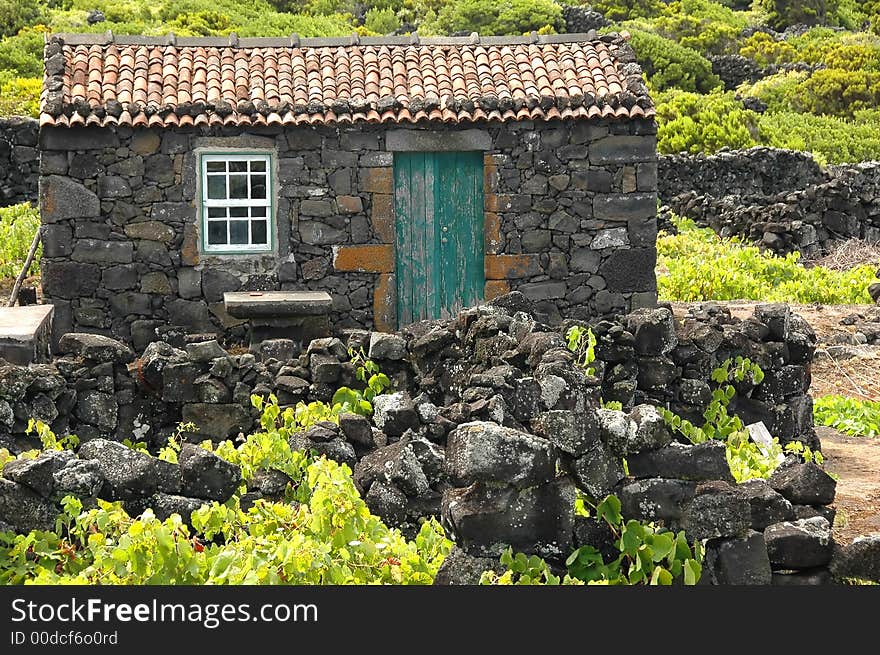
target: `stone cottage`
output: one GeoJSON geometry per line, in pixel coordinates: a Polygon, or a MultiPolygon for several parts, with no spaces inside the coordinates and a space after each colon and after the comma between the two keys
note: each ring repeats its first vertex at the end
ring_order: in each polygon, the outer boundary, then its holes
{"type": "Polygon", "coordinates": [[[122,37],[106,34],[48,36],[39,133],[44,297],[55,306],[55,335],[74,330],[114,335],[141,347],[154,338],[157,325],[180,325],[197,332],[220,331],[237,323],[225,310],[223,292],[235,290],[324,290],[333,297],[332,326],[391,329],[518,289],[535,301],[548,320],[608,314],[655,303],[656,143],[655,111],[625,35],[574,34],[518,37],[253,38],[122,37]]]}

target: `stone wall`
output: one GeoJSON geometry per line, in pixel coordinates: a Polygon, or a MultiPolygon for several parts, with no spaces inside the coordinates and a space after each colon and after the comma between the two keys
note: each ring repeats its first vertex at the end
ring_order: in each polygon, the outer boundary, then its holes
{"type": "MultiPolygon", "coordinates": [[[[717,584],[822,583],[831,580],[834,480],[814,465],[790,458],[769,481],[734,484],[721,443],[690,445],[670,434],[654,404],[660,397],[696,410],[704,407],[711,363],[728,356],[767,356],[765,381],[738,389],[747,403],[734,406],[750,421],[750,402],[798,406],[807,393],[814,338],[808,326],[782,306],[759,306],[753,319],[738,322],[710,304],[677,324],[667,308],[641,309],[615,322],[596,323],[598,359],[594,376],[576,364],[561,334],[537,322],[533,306],[522,294],[511,294],[447,320],[416,323],[399,333],[351,332],[344,341],[333,338],[314,341],[299,356],[292,340],[265,341],[262,356],[226,354],[216,341],[156,342],[138,359],[125,344],[95,335],[67,335],[60,346],[69,354],[50,366],[0,367],[0,388],[8,426],[18,433],[27,414],[76,428],[84,439],[77,459],[66,455],[7,466],[0,487],[0,519],[18,530],[30,529],[33,517],[49,520],[57,493],[73,491],[81,495],[124,499],[131,513],[153,503],[163,516],[175,511],[185,516],[206,499],[223,499],[238,482],[238,471],[187,445],[179,467],[149,461],[115,443],[121,436],[146,441],[154,452],[181,417],[200,425],[194,439],[231,437],[252,427],[257,416],[248,403],[250,393],[277,393],[281,405],[329,397],[335,388],[354,378],[345,345],[362,346],[395,382],[394,392],[375,397],[373,421],[353,414],[342,415],[338,423],[319,423],[291,437],[292,448],[313,450],[351,466],[357,487],[373,512],[412,536],[421,516],[440,516],[457,545],[438,577],[439,583],[475,582],[474,573],[494,566],[506,545],[559,562],[575,547],[590,544],[605,553],[612,537],[599,523],[573,515],[576,488],[594,497],[617,493],[626,517],[657,521],[708,542],[704,581],[717,584]],[[613,391],[624,400],[624,410],[601,409],[598,400],[613,391]],[[210,490],[199,472],[220,466],[224,474],[210,490]],[[652,375],[674,365],[682,368],[659,389],[652,375]],[[627,457],[629,476],[622,469],[621,458],[627,457]],[[50,405],[62,410],[53,420],[50,405]],[[620,368],[635,368],[634,378],[620,368]]],[[[246,502],[279,496],[288,481],[255,479],[249,486],[246,502]]],[[[20,438],[7,444],[12,450],[25,447],[20,438]]]]}
{"type": "MultiPolygon", "coordinates": [[[[805,255],[819,254],[852,237],[877,242],[880,238],[880,162],[822,168],[806,153],[766,148],[754,148],[749,150],[724,152],[711,156],[670,155],[661,157],[659,163],[659,193],[662,203],[677,214],[686,216],[724,236],[740,236],[780,253],[798,251],[805,255]]],[[[669,228],[668,215],[661,213],[662,228],[669,228]]]]}
{"type": "MultiPolygon", "coordinates": [[[[41,135],[41,204],[43,224],[43,288],[45,297],[56,305],[56,337],[72,329],[117,337],[142,349],[162,324],[182,325],[195,332],[236,330],[236,322],[223,312],[223,291],[265,289],[308,289],[329,291],[334,301],[332,320],[335,329],[375,326],[386,330],[395,328],[392,178],[393,155],[386,141],[387,129],[372,127],[264,129],[258,133],[76,128],[46,128],[41,135]],[[194,149],[225,147],[266,148],[276,153],[279,185],[276,214],[280,240],[278,255],[209,257],[199,253],[196,222],[194,149]]],[[[656,166],[654,122],[523,122],[475,125],[488,144],[485,157],[485,245],[486,299],[517,289],[538,302],[538,310],[546,319],[604,314],[650,304],[655,300],[656,166]]],[[[432,125],[435,139],[454,131],[432,125]]]]}
{"type": "Polygon", "coordinates": [[[0,206],[7,206],[25,202],[33,202],[37,200],[40,155],[37,148],[38,136],[38,121],[32,118],[18,117],[0,118],[0,206]]]}

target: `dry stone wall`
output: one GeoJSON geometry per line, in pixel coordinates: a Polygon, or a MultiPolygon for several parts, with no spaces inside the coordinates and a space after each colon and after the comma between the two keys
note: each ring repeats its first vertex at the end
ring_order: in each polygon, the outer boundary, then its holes
{"type": "Polygon", "coordinates": [[[35,119],[19,117],[0,118],[0,207],[36,200],[39,177],[40,154],[38,148],[38,123],[35,119]]]}
{"type": "MultiPolygon", "coordinates": [[[[59,492],[122,499],[133,514],[151,503],[183,515],[206,499],[220,499],[240,480],[232,466],[218,479],[197,472],[217,469],[199,449],[187,446],[179,467],[160,463],[117,443],[122,437],[146,441],[155,453],[179,420],[191,420],[201,428],[189,437],[223,439],[255,428],[257,416],[249,403],[250,394],[276,393],[281,404],[328,399],[338,386],[354,382],[347,347],[363,348],[394,381],[394,391],[375,397],[373,420],[347,413],[336,423],[318,423],[291,438],[291,445],[347,463],[371,511],[412,535],[421,516],[439,516],[457,545],[438,577],[438,583],[473,583],[507,545],[560,562],[573,548],[587,544],[607,550],[612,536],[602,525],[572,513],[577,489],[594,497],[617,493],[628,517],[658,521],[707,542],[705,581],[712,583],[819,583],[831,581],[834,480],[817,467],[791,458],[768,480],[735,485],[721,443],[689,444],[668,431],[657,404],[695,415],[707,406],[711,368],[728,356],[747,356],[761,362],[767,375],[761,385],[740,387],[734,408],[747,422],[761,418],[775,434],[815,442],[808,405],[809,368],[815,342],[811,329],[784,306],[760,306],[751,320],[738,321],[711,304],[699,308],[682,321],[674,321],[669,308],[643,309],[615,320],[593,322],[598,338],[594,376],[575,364],[561,333],[542,324],[524,294],[513,293],[444,321],[421,322],[395,334],[353,330],[343,337],[314,340],[302,352],[293,340],[266,341],[260,355],[229,355],[217,341],[170,333],[137,356],[126,344],[96,335],[68,334],[61,344],[67,354],[52,365],[0,368],[0,408],[9,434],[3,444],[12,449],[27,447],[22,431],[26,416],[42,414],[57,430],[76,430],[84,440],[77,457],[57,453],[28,464],[8,464],[0,492],[0,520],[21,530],[48,519],[59,492]],[[601,397],[621,401],[623,411],[600,408],[601,397]]],[[[287,481],[266,477],[251,482],[245,501],[279,497],[287,481]]],[[[857,565],[838,556],[839,571],[857,565]]]]}
{"type": "MultiPolygon", "coordinates": [[[[798,251],[805,255],[817,255],[852,237],[874,242],[880,241],[880,164],[875,162],[821,168],[808,153],[766,148],[754,148],[749,150],[723,152],[712,156],[671,155],[661,157],[659,163],[659,193],[662,203],[676,214],[690,218],[724,236],[738,236],[760,244],[778,253],[798,251]]],[[[661,211],[661,229],[671,228],[668,212],[661,211]]]]}

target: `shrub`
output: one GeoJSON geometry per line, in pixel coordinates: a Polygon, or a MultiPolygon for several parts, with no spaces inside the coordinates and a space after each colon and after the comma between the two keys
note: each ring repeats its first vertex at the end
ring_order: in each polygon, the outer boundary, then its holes
{"type": "Polygon", "coordinates": [[[856,113],[852,120],[830,116],[817,116],[792,112],[779,112],[762,114],[758,119],[759,142],[770,146],[811,152],[820,162],[836,164],[880,159],[880,110],[865,110],[856,113]]]}
{"type": "Polygon", "coordinates": [[[875,108],[880,104],[880,73],[869,71],[848,71],[836,69],[817,70],[800,85],[799,102],[803,110],[816,114],[834,115],[843,117],[850,116],[856,111],[875,108]]]}
{"type": "Polygon", "coordinates": [[[664,4],[659,0],[590,0],[589,4],[596,10],[612,21],[620,21],[638,18],[647,18],[659,15],[664,10],[664,4]]]}
{"type": "Polygon", "coordinates": [[[712,73],[711,63],[696,51],[678,44],[670,39],[639,29],[631,29],[631,45],[635,51],[636,57],[654,90],[662,90],[673,87],[688,91],[707,93],[721,85],[719,78],[712,73]]]}
{"type": "Polygon", "coordinates": [[[799,253],[792,253],[782,257],[763,252],[754,246],[746,246],[736,239],[721,239],[710,228],[698,228],[688,219],[676,219],[679,234],[672,236],[662,234],[658,240],[658,289],[661,297],[670,300],[693,301],[749,299],[773,302],[840,304],[865,304],[871,301],[866,289],[874,277],[875,267],[863,265],[848,271],[841,272],[818,266],[806,268],[799,263],[799,253]]]}
{"type": "Polygon", "coordinates": [[[680,44],[702,53],[720,54],[732,51],[742,29],[748,24],[745,16],[710,0],[676,0],[667,7],[662,14],[651,21],[654,31],[663,36],[675,40],[680,44]]]}
{"type": "MultiPolygon", "coordinates": [[[[21,270],[34,237],[40,226],[40,221],[38,210],[27,203],[0,208],[0,277],[16,277],[21,270]]],[[[39,274],[39,261],[42,249],[40,245],[34,261],[28,271],[29,275],[39,274]]]]}
{"type": "Polygon", "coordinates": [[[24,28],[16,36],[4,37],[0,41],[0,71],[7,71],[15,77],[30,78],[41,78],[43,74],[42,58],[44,42],[44,30],[40,28],[24,28]]]}
{"type": "Polygon", "coordinates": [[[366,12],[364,26],[371,32],[382,35],[389,34],[400,28],[400,23],[393,9],[376,9],[374,8],[366,12]]]}
{"type": "Polygon", "coordinates": [[[522,34],[549,26],[554,29],[559,29],[563,26],[561,6],[552,0],[473,0],[461,0],[446,5],[438,12],[436,26],[440,31],[448,33],[464,31],[490,35],[522,34]]]}
{"type": "Polygon", "coordinates": [[[815,25],[826,23],[829,5],[834,9],[834,0],[760,0],[760,6],[767,11],[767,21],[774,29],[783,30],[790,25],[801,24],[815,25]]]}
{"type": "Polygon", "coordinates": [[[758,114],[747,109],[728,92],[715,91],[708,95],[671,90],[655,96],[658,124],[658,148],[661,153],[700,152],[712,153],[723,147],[747,148],[756,144],[758,114]]]}
{"type": "Polygon", "coordinates": [[[740,54],[755,61],[762,66],[792,62],[797,58],[797,52],[791,44],[783,40],[777,40],[765,32],[757,32],[748,38],[740,49],[740,54]]]}
{"type": "Polygon", "coordinates": [[[0,85],[0,116],[24,116],[39,117],[39,98],[43,80],[36,78],[17,78],[4,79],[0,85]]]}
{"type": "Polygon", "coordinates": [[[0,36],[11,36],[16,34],[23,28],[45,20],[46,12],[46,5],[40,0],[0,0],[0,36]]]}
{"type": "Polygon", "coordinates": [[[229,17],[225,14],[213,11],[202,11],[191,13],[181,13],[172,21],[168,24],[170,29],[176,34],[188,36],[210,36],[225,35],[233,32],[233,26],[229,17]]]}
{"type": "Polygon", "coordinates": [[[827,395],[814,399],[814,418],[817,424],[834,428],[851,436],[880,437],[880,402],[852,398],[839,395],[827,395]]]}

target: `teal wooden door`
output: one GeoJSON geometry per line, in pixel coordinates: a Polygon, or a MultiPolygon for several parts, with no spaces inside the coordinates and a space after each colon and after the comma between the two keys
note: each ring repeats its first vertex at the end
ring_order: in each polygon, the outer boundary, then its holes
{"type": "Polygon", "coordinates": [[[419,320],[446,317],[482,299],[484,292],[484,245],[483,154],[479,152],[395,152],[394,179],[396,243],[397,314],[400,327],[419,320]]]}

